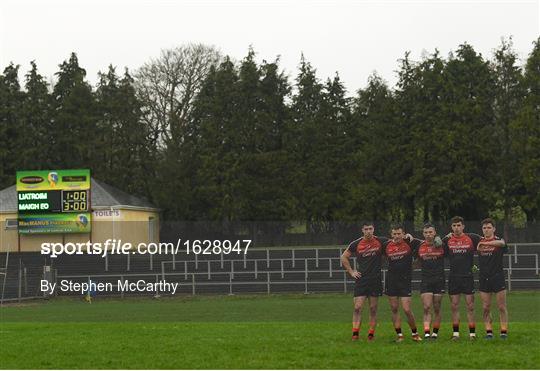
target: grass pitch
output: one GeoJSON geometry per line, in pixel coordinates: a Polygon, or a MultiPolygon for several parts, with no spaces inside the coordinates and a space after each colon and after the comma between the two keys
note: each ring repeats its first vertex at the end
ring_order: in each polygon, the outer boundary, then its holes
{"type": "MultiPolygon", "coordinates": [[[[0,369],[32,368],[81,369],[303,369],[528,369],[538,368],[540,361],[540,293],[536,292],[509,293],[508,300],[510,317],[509,340],[503,341],[496,336],[492,341],[483,340],[484,327],[481,321],[481,300],[476,297],[478,341],[472,342],[467,339],[466,321],[462,321],[462,339],[458,342],[450,342],[449,303],[446,296],[443,302],[443,322],[438,340],[413,343],[407,335],[405,343],[393,343],[395,336],[390,320],[390,311],[386,297],[380,299],[378,324],[375,343],[367,343],[365,325],[361,332],[361,341],[352,343],[350,339],[352,304],[352,296],[339,294],[248,296],[206,296],[154,299],[139,298],[119,299],[97,299],[90,305],[78,299],[59,299],[8,306],[0,309],[0,369]]],[[[422,326],[420,298],[414,293],[413,304],[419,330],[422,326]]],[[[494,307],[494,330],[498,336],[498,313],[494,307]]],[[[408,327],[403,320],[404,333],[408,335],[408,327]]]]}

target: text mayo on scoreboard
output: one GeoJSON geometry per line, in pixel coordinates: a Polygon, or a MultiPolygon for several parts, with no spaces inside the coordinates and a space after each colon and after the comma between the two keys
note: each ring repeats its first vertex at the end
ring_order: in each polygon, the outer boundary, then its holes
{"type": "Polygon", "coordinates": [[[90,196],[90,169],[81,169],[79,170],[50,170],[28,171],[18,171],[16,184],[18,208],[18,229],[20,234],[41,233],[89,233],[91,229],[90,196]]]}

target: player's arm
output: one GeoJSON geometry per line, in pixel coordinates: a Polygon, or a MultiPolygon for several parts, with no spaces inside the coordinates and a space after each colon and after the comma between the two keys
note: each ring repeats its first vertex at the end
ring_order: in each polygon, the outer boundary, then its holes
{"type": "Polygon", "coordinates": [[[505,248],[506,246],[505,240],[497,238],[496,239],[489,241],[483,241],[478,243],[478,250],[480,250],[485,246],[497,247],[501,248],[505,248]]]}
{"type": "Polygon", "coordinates": [[[389,241],[391,239],[387,237],[377,236],[376,238],[378,239],[381,244],[382,245],[383,245],[389,241]]]}
{"type": "Polygon", "coordinates": [[[342,265],[347,272],[348,272],[350,276],[356,279],[360,278],[361,276],[360,272],[356,270],[352,269],[349,259],[352,255],[351,251],[347,248],[342,254],[340,258],[342,265]]]}
{"type": "Polygon", "coordinates": [[[412,238],[409,243],[413,251],[416,252],[419,248],[423,241],[423,240],[415,238],[412,238]]]}
{"type": "Polygon", "coordinates": [[[445,235],[442,239],[441,237],[441,247],[444,251],[444,256],[447,257],[448,257],[449,253],[448,242],[451,236],[451,234],[447,234],[449,235],[445,235]]]}

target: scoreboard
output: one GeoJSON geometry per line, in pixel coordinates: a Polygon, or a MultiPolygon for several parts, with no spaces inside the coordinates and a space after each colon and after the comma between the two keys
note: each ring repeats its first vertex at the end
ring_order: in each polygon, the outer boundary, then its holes
{"type": "Polygon", "coordinates": [[[18,192],[18,211],[26,213],[57,212],[89,212],[89,205],[88,201],[89,197],[89,190],[75,190],[66,191],[55,190],[53,191],[30,191],[18,192]]]}
{"type": "Polygon", "coordinates": [[[81,170],[17,171],[17,189],[19,233],[89,233],[91,229],[90,196],[90,172],[87,168],[81,170]]]}

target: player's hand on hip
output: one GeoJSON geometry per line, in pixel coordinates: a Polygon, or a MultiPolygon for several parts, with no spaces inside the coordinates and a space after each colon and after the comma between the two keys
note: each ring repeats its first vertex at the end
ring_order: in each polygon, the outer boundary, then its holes
{"type": "Polygon", "coordinates": [[[352,270],[354,271],[350,272],[350,274],[353,278],[358,279],[361,277],[361,273],[356,270],[352,270]]]}

